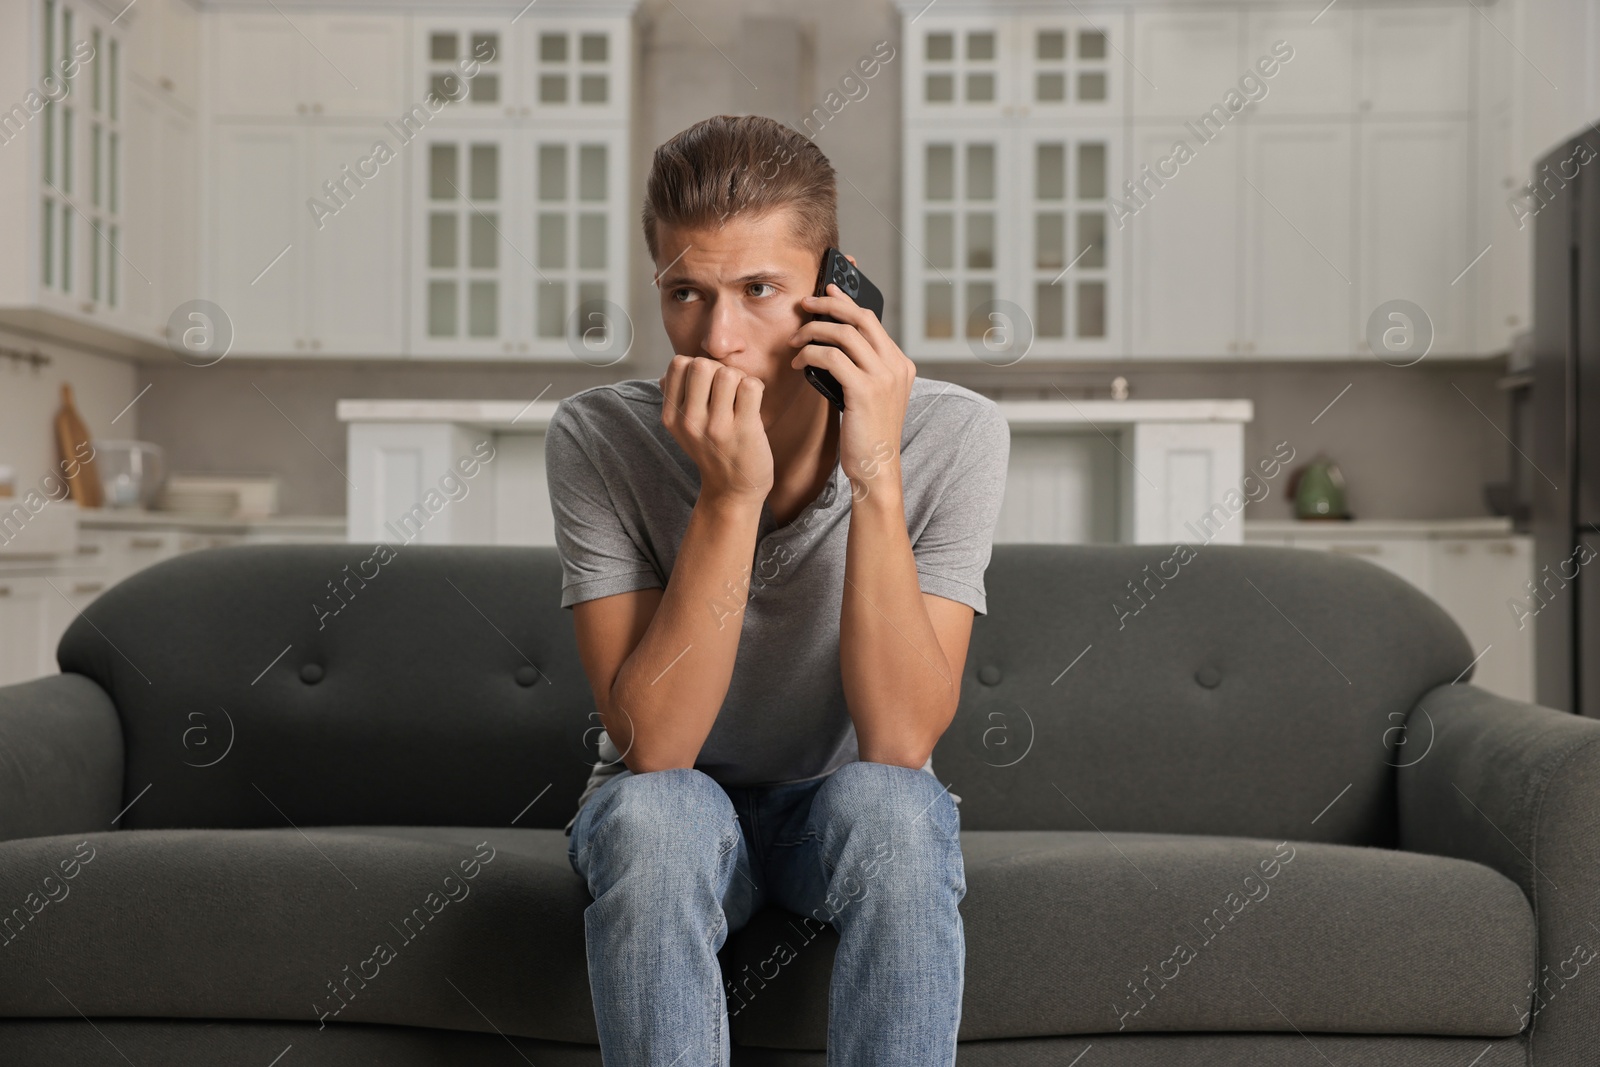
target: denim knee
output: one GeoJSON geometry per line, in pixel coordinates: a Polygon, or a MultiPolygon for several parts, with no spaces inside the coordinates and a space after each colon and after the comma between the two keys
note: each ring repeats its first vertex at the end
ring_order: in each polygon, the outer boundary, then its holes
{"type": "Polygon", "coordinates": [[[598,798],[591,819],[588,848],[602,847],[608,856],[644,859],[654,868],[677,862],[698,866],[715,862],[738,844],[739,832],[734,808],[728,795],[714,779],[694,768],[678,768],[629,775],[604,797],[598,798]]]}
{"type": "Polygon", "coordinates": [[[916,883],[926,876],[955,889],[959,898],[965,894],[964,866],[959,846],[959,811],[948,791],[928,771],[896,765],[859,761],[841,766],[818,791],[813,802],[813,819],[828,845],[824,862],[832,871],[832,857],[838,855],[847,836],[865,847],[857,849],[863,869],[889,883],[916,883]]]}

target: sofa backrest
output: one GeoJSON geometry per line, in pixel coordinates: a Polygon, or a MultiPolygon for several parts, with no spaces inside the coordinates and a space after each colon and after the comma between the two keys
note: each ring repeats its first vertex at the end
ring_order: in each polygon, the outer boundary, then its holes
{"type": "MultiPolygon", "coordinates": [[[[98,597],[68,629],[57,652],[62,670],[90,676],[111,694],[123,722],[127,759],[124,829],[367,824],[564,826],[594,761],[599,722],[578,655],[570,611],[559,608],[560,565],[553,547],[283,544],[235,546],[188,553],[141,570],[98,597]]],[[[1406,761],[1404,716],[1430,688],[1464,676],[1473,656],[1460,629],[1421,591],[1362,559],[1263,546],[1087,546],[997,544],[987,576],[989,614],[975,619],[959,713],[934,752],[935,771],[962,800],[963,828],[1186,832],[1392,845],[1395,819],[1394,766],[1406,761]]]]}

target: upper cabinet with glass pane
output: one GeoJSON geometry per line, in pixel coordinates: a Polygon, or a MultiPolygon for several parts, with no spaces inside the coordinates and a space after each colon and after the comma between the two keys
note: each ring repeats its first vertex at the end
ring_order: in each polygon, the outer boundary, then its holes
{"type": "Polygon", "coordinates": [[[1126,11],[1086,11],[1073,4],[1047,10],[1036,5],[927,9],[924,2],[901,0],[905,39],[903,173],[903,343],[914,358],[1009,364],[1029,353],[1036,358],[1101,358],[1123,354],[1125,243],[1111,219],[1112,198],[1120,195],[1125,137],[1126,11]]]}
{"type": "Polygon", "coordinates": [[[480,17],[473,19],[427,17],[415,20],[416,67],[419,94],[433,93],[453,103],[439,116],[448,120],[502,118],[578,123],[626,119],[630,45],[626,19],[536,17],[531,14],[514,22],[510,18],[480,17]]]}
{"type": "Polygon", "coordinates": [[[627,246],[635,214],[627,201],[631,41],[629,12],[607,17],[539,6],[517,19],[419,17],[412,23],[425,90],[453,100],[422,134],[413,164],[412,247],[416,255],[412,278],[410,352],[419,356],[609,362],[627,348],[620,310],[627,306],[627,246]]]}
{"type": "Polygon", "coordinates": [[[1054,15],[928,15],[906,23],[907,114],[936,119],[977,120],[996,117],[1121,117],[1123,64],[1112,62],[1124,17],[1120,14],[1097,18],[1069,5],[1054,15]]]}
{"type": "Polygon", "coordinates": [[[520,94],[517,86],[520,34],[507,17],[479,16],[472,18],[418,17],[413,23],[413,44],[416,51],[414,96],[420,99],[432,95],[450,103],[437,117],[443,119],[516,117],[519,113],[520,94]]]}

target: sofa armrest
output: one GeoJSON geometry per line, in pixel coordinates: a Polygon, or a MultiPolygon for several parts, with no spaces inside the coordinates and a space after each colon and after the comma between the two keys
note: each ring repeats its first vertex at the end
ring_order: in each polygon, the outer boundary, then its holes
{"type": "Polygon", "coordinates": [[[121,810],[125,762],[121,723],[109,695],[97,684],[85,676],[66,672],[0,688],[0,840],[117,829],[111,822],[121,810]]]}
{"type": "Polygon", "coordinates": [[[1425,693],[1407,717],[1406,740],[1397,757],[1400,848],[1470,860],[1497,870],[1520,887],[1532,906],[1538,929],[1535,982],[1524,1011],[1534,1051],[1530,1064],[1583,1064],[1600,1043],[1600,867],[1600,721],[1502,697],[1470,684],[1445,684],[1425,693]]]}

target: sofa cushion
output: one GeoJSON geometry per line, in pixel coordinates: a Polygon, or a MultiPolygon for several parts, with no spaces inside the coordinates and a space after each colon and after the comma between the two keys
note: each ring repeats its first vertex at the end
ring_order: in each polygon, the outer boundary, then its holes
{"type": "MultiPolygon", "coordinates": [[[[961,1040],[1144,1031],[1281,1031],[1500,1036],[1519,1033],[1529,1006],[1537,934],[1530,905],[1516,885],[1488,867],[1454,859],[1365,847],[1238,838],[1052,831],[972,831],[961,834],[968,891],[961,905],[967,953],[961,1040]]],[[[806,941],[814,926],[785,911],[760,912],[738,935],[724,966],[740,995],[730,1001],[732,1038],[740,1044],[799,1049],[825,1048],[828,982],[837,938],[831,928],[806,941]]]]}
{"type": "MultiPolygon", "coordinates": [[[[385,1023],[491,1032],[579,1043],[596,1042],[581,915],[591,901],[557,830],[511,828],[337,826],[280,830],[144,830],[24,839],[0,843],[0,901],[5,901],[0,1017],[121,1016],[385,1023]]],[[[1518,1033],[1533,974],[1534,928],[1529,906],[1512,882],[1473,862],[1338,845],[1157,835],[1014,831],[963,833],[968,889],[962,908],[968,954],[961,1037],[965,1040],[1140,1030],[1245,1030],[1497,1036],[1518,1033]],[[1182,941],[1194,958],[1164,964],[1182,941]]],[[[734,1040],[745,1045],[822,1049],[836,934],[821,932],[739,1005],[730,1000],[734,1040]]],[[[778,939],[796,940],[796,916],[769,909],[728,939],[722,959],[730,980],[761,972],[778,939]]]]}

